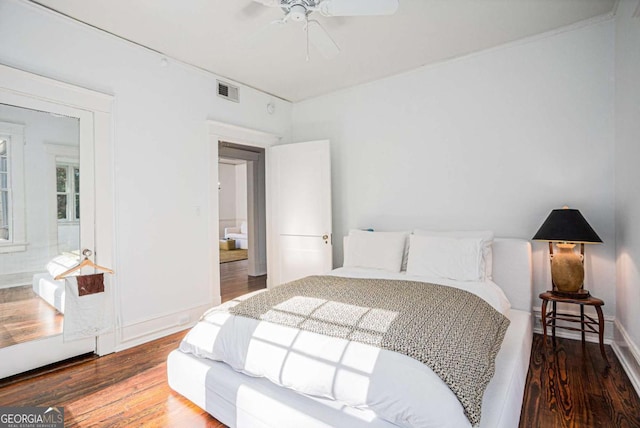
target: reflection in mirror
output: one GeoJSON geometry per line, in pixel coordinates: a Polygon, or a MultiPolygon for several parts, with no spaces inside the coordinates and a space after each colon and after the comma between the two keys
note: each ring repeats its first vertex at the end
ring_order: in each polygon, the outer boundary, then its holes
{"type": "Polygon", "coordinates": [[[8,176],[9,172],[8,167],[8,147],[9,139],[6,137],[0,137],[0,241],[7,241],[9,237],[8,209],[9,205],[8,199],[9,193],[8,176]]]}
{"type": "Polygon", "coordinates": [[[62,332],[64,306],[61,294],[65,284],[61,281],[54,281],[53,276],[78,263],[80,244],[80,209],[79,119],[4,104],[0,105],[0,348],[62,332]]]}

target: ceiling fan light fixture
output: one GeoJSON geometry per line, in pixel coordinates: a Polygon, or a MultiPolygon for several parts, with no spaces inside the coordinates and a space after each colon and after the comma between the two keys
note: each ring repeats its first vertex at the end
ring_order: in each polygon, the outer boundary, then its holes
{"type": "Polygon", "coordinates": [[[303,5],[301,4],[295,4],[290,7],[288,15],[289,19],[294,20],[292,21],[298,22],[305,21],[307,16],[308,12],[307,8],[303,5]]]}
{"type": "Polygon", "coordinates": [[[314,45],[326,59],[330,59],[337,55],[340,51],[339,47],[319,21],[311,18],[314,11],[328,17],[335,16],[361,16],[392,15],[398,10],[399,0],[252,0],[270,7],[280,7],[285,15],[282,19],[272,22],[272,24],[285,24],[289,21],[301,22],[306,36],[306,59],[309,60],[309,44],[314,45]]]}

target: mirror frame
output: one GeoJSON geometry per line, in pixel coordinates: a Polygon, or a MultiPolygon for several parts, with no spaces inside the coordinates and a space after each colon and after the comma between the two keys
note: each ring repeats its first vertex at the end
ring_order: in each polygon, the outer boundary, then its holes
{"type": "MultiPolygon", "coordinates": [[[[94,192],[82,204],[83,209],[91,209],[94,213],[94,235],[83,237],[83,243],[95,252],[97,263],[117,269],[115,265],[113,181],[113,163],[111,139],[112,135],[112,113],[114,96],[70,84],[8,66],[0,64],[0,103],[76,117],[80,118],[80,139],[91,139],[94,143],[86,145],[91,149],[81,151],[80,160],[85,170],[87,165],[90,169],[87,174],[94,177],[94,192]]],[[[115,276],[110,276],[111,303],[115,324],[113,332],[97,336],[96,353],[102,355],[114,352],[121,336],[118,321],[118,296],[115,276]]]]}

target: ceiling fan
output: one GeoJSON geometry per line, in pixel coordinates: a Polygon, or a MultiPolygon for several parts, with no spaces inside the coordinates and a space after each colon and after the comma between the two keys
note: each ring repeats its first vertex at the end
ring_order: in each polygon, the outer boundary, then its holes
{"type": "Polygon", "coordinates": [[[280,7],[284,13],[284,17],[271,24],[285,24],[290,21],[302,23],[306,38],[306,48],[307,60],[309,60],[309,46],[310,42],[326,58],[332,58],[340,52],[339,47],[324,28],[319,21],[309,18],[315,11],[321,15],[327,17],[390,15],[395,13],[399,4],[399,0],[252,0],[268,7],[280,7]]]}

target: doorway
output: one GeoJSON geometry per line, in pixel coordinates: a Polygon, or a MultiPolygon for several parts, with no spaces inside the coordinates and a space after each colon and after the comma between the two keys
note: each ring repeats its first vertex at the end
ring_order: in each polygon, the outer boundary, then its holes
{"type": "Polygon", "coordinates": [[[219,234],[218,239],[220,270],[220,292],[222,301],[230,300],[240,295],[266,287],[267,272],[266,251],[265,160],[265,149],[222,141],[218,141],[218,204],[219,234]]]}
{"type": "Polygon", "coordinates": [[[220,157],[218,165],[219,224],[220,252],[220,264],[248,259],[248,230],[247,207],[248,196],[247,189],[247,160],[220,157]]]}

